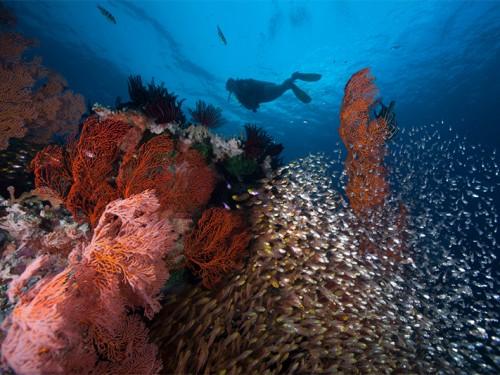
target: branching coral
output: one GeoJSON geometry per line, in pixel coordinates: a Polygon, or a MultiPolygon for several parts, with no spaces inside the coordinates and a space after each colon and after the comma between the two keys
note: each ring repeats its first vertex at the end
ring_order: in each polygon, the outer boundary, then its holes
{"type": "Polygon", "coordinates": [[[100,121],[95,117],[89,117],[83,125],[82,132],[77,142],[71,143],[64,149],[58,146],[50,145],[37,154],[33,160],[31,166],[35,174],[35,183],[37,188],[48,188],[59,198],[63,199],[66,206],[76,219],[87,220],[94,226],[107,203],[119,197],[115,187],[111,180],[118,167],[117,163],[121,154],[135,149],[138,139],[131,137],[136,141],[130,144],[130,132],[134,128],[123,122],[110,117],[100,121]]]}
{"type": "Polygon", "coordinates": [[[127,313],[140,306],[149,318],[159,309],[158,294],[169,273],[161,260],[173,246],[176,237],[170,224],[158,214],[159,203],[152,190],[144,193],[110,203],[101,217],[91,242],[84,249],[76,248],[70,257],[73,261],[59,274],[47,277],[22,297],[3,326],[8,332],[2,345],[2,359],[17,372],[34,374],[49,373],[76,373],[89,374],[112,373],[146,374],[157,373],[161,366],[156,358],[157,348],[147,341],[147,330],[138,317],[127,313]]]}
{"type": "Polygon", "coordinates": [[[188,265],[197,275],[201,276],[204,286],[208,288],[212,288],[221,281],[222,277],[239,267],[242,258],[251,238],[251,234],[247,228],[244,219],[240,214],[220,208],[212,208],[205,211],[198,222],[196,227],[191,233],[186,236],[184,241],[185,251],[185,255],[188,260],[188,265]]]}
{"type": "Polygon", "coordinates": [[[155,119],[156,123],[161,124],[174,122],[180,124],[184,124],[186,120],[181,108],[183,100],[178,100],[176,95],[170,94],[165,95],[167,96],[162,96],[158,97],[153,101],[147,104],[144,108],[146,115],[155,119]]]}
{"type": "Polygon", "coordinates": [[[383,161],[386,151],[386,139],[388,135],[387,124],[383,117],[375,118],[370,118],[371,107],[376,103],[377,89],[374,83],[374,79],[368,69],[363,69],[352,76],[346,86],[341,109],[339,134],[347,150],[347,157],[345,163],[345,169],[349,179],[346,190],[352,208],[357,214],[381,205],[387,196],[389,188],[386,178],[386,170],[383,165],[383,161]]]}
{"type": "Polygon", "coordinates": [[[197,124],[200,124],[209,128],[215,128],[223,124],[224,121],[221,114],[222,109],[212,105],[208,105],[204,101],[198,100],[194,109],[189,109],[193,122],[197,124]]]}
{"type": "Polygon", "coordinates": [[[176,152],[173,140],[169,136],[161,135],[151,139],[140,147],[136,154],[131,154],[126,157],[121,165],[117,179],[117,186],[123,196],[127,197],[147,189],[157,188],[161,189],[169,183],[173,177],[170,168],[173,162],[176,152]]]}
{"type": "Polygon", "coordinates": [[[181,109],[183,100],[178,100],[177,95],[168,92],[167,88],[162,84],[158,85],[152,80],[147,87],[143,84],[141,76],[129,76],[128,87],[130,99],[133,107],[143,110],[147,116],[155,119],[156,123],[161,124],[174,122],[183,125],[186,119],[181,109]]]}
{"type": "Polygon", "coordinates": [[[155,136],[138,148],[144,129],[124,122],[127,117],[122,114],[105,116],[100,120],[96,117],[90,117],[85,121],[81,135],[76,143],[68,145],[65,149],[52,145],[47,147],[36,156],[32,163],[37,188],[49,188],[56,197],[63,200],[65,205],[75,218],[89,221],[94,227],[107,203],[120,197],[128,197],[148,189],[157,189],[162,208],[171,210],[180,214],[186,213],[190,214],[206,205],[216,184],[216,173],[206,162],[204,157],[197,151],[180,142],[176,144],[170,136],[165,135],[155,136]]]}
{"type": "Polygon", "coordinates": [[[246,138],[243,145],[244,151],[246,158],[256,160],[259,164],[264,162],[266,158],[270,158],[270,165],[275,168],[282,163],[279,156],[283,149],[282,144],[275,143],[272,138],[264,129],[252,124],[246,124],[245,126],[246,138]]]}

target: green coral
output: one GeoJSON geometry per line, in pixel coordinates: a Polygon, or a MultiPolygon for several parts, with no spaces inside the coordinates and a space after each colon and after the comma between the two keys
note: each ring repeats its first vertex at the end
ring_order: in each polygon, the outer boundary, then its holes
{"type": "Polygon", "coordinates": [[[226,160],[224,164],[227,172],[237,178],[240,178],[254,174],[258,167],[256,160],[246,158],[244,155],[237,155],[226,160]]]}
{"type": "Polygon", "coordinates": [[[213,156],[213,148],[211,144],[208,144],[204,142],[202,143],[198,142],[198,143],[193,144],[192,148],[193,148],[199,152],[204,157],[206,161],[209,161],[213,156]]]}

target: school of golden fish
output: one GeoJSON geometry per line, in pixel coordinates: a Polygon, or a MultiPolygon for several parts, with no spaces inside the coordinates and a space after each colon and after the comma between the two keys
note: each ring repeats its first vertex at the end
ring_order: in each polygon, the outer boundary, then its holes
{"type": "Polygon", "coordinates": [[[345,374],[426,373],[495,373],[500,364],[498,314],[498,271],[495,267],[496,231],[497,216],[492,198],[480,190],[499,186],[490,180],[499,174],[495,156],[473,161],[481,168],[482,178],[455,176],[468,156],[459,140],[436,143],[431,128],[403,132],[406,142],[394,147],[391,156],[393,177],[406,184],[373,220],[371,228],[361,227],[339,191],[343,178],[341,156],[334,160],[320,154],[308,156],[281,168],[244,203],[251,208],[255,240],[244,268],[226,281],[221,288],[211,291],[195,288],[185,293],[167,295],[166,305],[153,324],[152,333],[159,346],[166,372],[206,374],[279,374],[326,373],[345,374]],[[467,183],[482,205],[474,214],[483,221],[482,235],[464,237],[461,241],[469,215],[452,211],[465,209],[453,196],[467,194],[467,183]],[[403,234],[395,227],[397,204],[402,198],[412,214],[403,234]],[[389,244],[397,244],[404,240],[408,241],[407,252],[397,259],[390,256],[389,244]],[[359,252],[360,235],[378,244],[378,253],[359,252]],[[426,159],[420,148],[430,147],[446,165],[437,165],[433,157],[426,159]],[[434,179],[448,178],[449,191],[430,188],[434,179]],[[415,168],[408,168],[408,157],[415,159],[415,168]],[[448,215],[451,211],[455,221],[451,226],[448,215]],[[476,266],[472,270],[471,255],[476,266]]]}

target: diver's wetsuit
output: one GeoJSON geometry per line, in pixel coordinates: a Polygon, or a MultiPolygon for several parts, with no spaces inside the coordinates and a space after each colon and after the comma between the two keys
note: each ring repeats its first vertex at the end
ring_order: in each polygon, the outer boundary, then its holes
{"type": "Polygon", "coordinates": [[[226,88],[232,93],[234,93],[238,100],[245,108],[256,111],[260,103],[269,102],[275,100],[288,90],[291,89],[299,100],[305,103],[309,103],[311,99],[308,95],[294,84],[294,80],[298,79],[306,81],[316,81],[320,79],[322,75],[316,74],[293,73],[291,77],[280,84],[276,84],[271,82],[262,81],[251,79],[229,79],[226,84],[226,88]]]}

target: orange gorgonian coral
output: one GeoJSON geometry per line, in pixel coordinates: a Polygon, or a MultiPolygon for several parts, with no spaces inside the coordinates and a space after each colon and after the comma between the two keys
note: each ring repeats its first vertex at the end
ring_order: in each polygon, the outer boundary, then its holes
{"type": "Polygon", "coordinates": [[[121,165],[117,180],[117,184],[121,194],[125,197],[150,188],[156,189],[162,207],[177,213],[185,213],[192,214],[195,210],[204,206],[208,201],[215,186],[216,180],[216,174],[206,163],[202,155],[194,149],[183,149],[177,146],[168,135],[160,135],[152,139],[140,147],[136,154],[128,155],[121,165]]]}
{"type": "Polygon", "coordinates": [[[50,189],[51,193],[59,200],[64,200],[73,182],[71,167],[71,161],[66,150],[59,146],[55,145],[49,145],[36,154],[35,158],[31,162],[31,167],[35,175],[35,186],[38,188],[43,188],[50,189]]]}
{"type": "Polygon", "coordinates": [[[137,148],[142,136],[142,129],[119,120],[125,117],[109,116],[100,120],[94,116],[87,119],[83,125],[83,129],[78,141],[71,143],[64,149],[58,146],[46,146],[33,160],[31,166],[35,174],[36,189],[49,188],[54,196],[61,200],[77,220],[88,220],[94,228],[104,208],[109,202],[120,197],[126,198],[148,189],[155,189],[163,209],[168,210],[182,216],[186,214],[190,215],[207,204],[215,187],[217,175],[199,152],[183,144],[178,144],[168,135],[156,136],[137,148]]]}
{"type": "MultiPolygon", "coordinates": [[[[147,317],[151,318],[159,309],[158,295],[169,274],[162,259],[173,247],[177,236],[168,220],[159,214],[160,203],[152,191],[146,191],[127,199],[114,201],[107,206],[96,228],[91,242],[86,246],[77,247],[70,256],[70,264],[57,275],[47,276],[26,293],[22,294],[15,308],[2,325],[7,334],[2,344],[2,359],[18,373],[35,374],[60,373],[96,374],[154,374],[159,372],[161,364],[157,357],[157,347],[148,342],[148,330],[137,315],[131,314],[137,308],[143,308],[147,317]]],[[[35,264],[25,272],[31,273],[40,264],[35,264]]]]}
{"type": "Polygon", "coordinates": [[[347,157],[345,163],[345,168],[348,178],[346,192],[352,209],[358,214],[382,205],[389,191],[389,187],[386,178],[386,170],[383,164],[383,160],[386,152],[387,124],[383,118],[370,118],[370,111],[375,103],[378,91],[374,83],[374,78],[367,68],[354,74],[346,85],[341,109],[339,134],[347,150],[347,157]]]}
{"type": "Polygon", "coordinates": [[[21,62],[20,58],[27,48],[31,46],[33,42],[18,35],[13,33],[0,33],[0,77],[3,77],[0,81],[0,150],[8,147],[8,142],[10,138],[21,138],[25,136],[27,131],[25,123],[36,119],[36,110],[31,104],[32,95],[31,88],[39,77],[44,75],[39,60],[21,62]]]}
{"type": "Polygon", "coordinates": [[[70,132],[74,130],[85,109],[85,105],[83,97],[67,90],[67,84],[61,76],[43,67],[40,58],[29,59],[23,58],[26,51],[34,44],[32,40],[27,39],[16,33],[0,31],[0,94],[0,150],[8,147],[10,138],[21,138],[29,135],[30,141],[37,143],[46,143],[57,132],[70,132]]]}
{"type": "Polygon", "coordinates": [[[184,238],[184,252],[188,261],[188,265],[194,272],[202,278],[203,285],[208,288],[213,288],[225,275],[239,267],[245,250],[246,250],[251,239],[251,235],[241,214],[220,208],[210,208],[205,211],[199,220],[195,229],[184,238]]]}
{"type": "Polygon", "coordinates": [[[75,150],[71,162],[71,170],[73,183],[65,199],[65,205],[75,218],[87,219],[94,227],[106,205],[120,196],[109,179],[114,175],[120,155],[120,145],[130,128],[128,124],[110,119],[100,121],[95,117],[90,117],[85,121],[81,135],[75,146],[75,150]]]}

